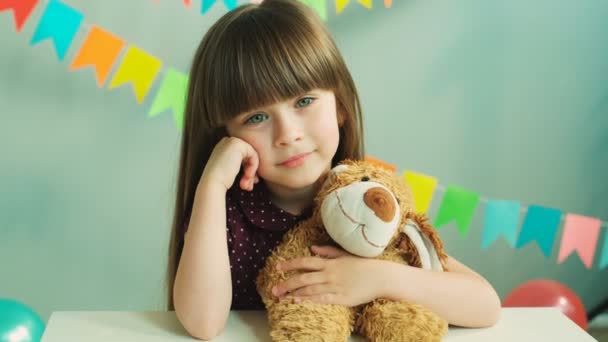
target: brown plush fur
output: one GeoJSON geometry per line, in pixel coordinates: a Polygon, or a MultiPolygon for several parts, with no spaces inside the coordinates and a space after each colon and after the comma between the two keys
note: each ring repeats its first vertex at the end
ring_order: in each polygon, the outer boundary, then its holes
{"type": "MultiPolygon", "coordinates": [[[[315,198],[313,215],[286,233],[282,242],[268,258],[257,279],[257,288],[267,308],[272,340],[277,342],[324,341],[346,341],[353,330],[373,341],[439,341],[447,330],[447,322],[439,316],[422,306],[404,301],[395,301],[379,298],[369,303],[350,308],[338,305],[319,304],[308,301],[296,304],[289,295],[280,301],[270,292],[273,286],[293,275],[294,271],[285,273],[275,269],[278,262],[311,255],[310,250],[311,245],[334,244],[324,228],[319,209],[324,198],[334,190],[360,180],[365,176],[385,186],[394,193],[400,204],[401,214],[400,227],[404,225],[407,219],[412,219],[418,224],[422,231],[433,243],[445,270],[446,255],[439,237],[424,215],[414,213],[413,197],[403,178],[398,177],[379,167],[360,161],[344,161],[350,168],[336,175],[331,174],[315,198]]],[[[404,234],[397,231],[383,253],[376,258],[418,267],[422,264],[412,242],[404,234]]]]}

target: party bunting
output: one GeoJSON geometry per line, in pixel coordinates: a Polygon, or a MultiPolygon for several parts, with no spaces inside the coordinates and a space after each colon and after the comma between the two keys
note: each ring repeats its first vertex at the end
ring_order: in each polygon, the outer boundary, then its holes
{"type": "Polygon", "coordinates": [[[325,21],[327,20],[326,1],[327,0],[299,0],[303,3],[310,7],[318,14],[321,19],[325,21]]]}
{"type": "MultiPolygon", "coordinates": [[[[336,0],[336,11],[339,15],[340,14],[348,4],[351,0],[336,0]]],[[[367,8],[370,9],[372,8],[372,0],[357,0],[358,2],[367,8]]]]}
{"type": "Polygon", "coordinates": [[[496,240],[502,235],[512,247],[514,247],[517,239],[517,229],[519,225],[521,206],[520,202],[511,201],[491,200],[486,203],[484,223],[483,224],[483,233],[481,245],[482,249],[486,249],[496,240]]]}
{"type": "Polygon", "coordinates": [[[365,160],[369,163],[371,164],[385,169],[392,173],[393,173],[397,170],[396,166],[390,164],[370,156],[365,156],[365,160]]]}
{"type": "Polygon", "coordinates": [[[39,0],[0,0],[0,12],[7,10],[12,10],[15,23],[16,31],[20,32],[25,22],[29,18],[34,8],[38,5],[39,0]]]}
{"type": "Polygon", "coordinates": [[[424,214],[428,212],[437,183],[437,179],[433,177],[421,174],[411,171],[405,171],[403,175],[411,189],[414,197],[415,212],[424,214]]]}
{"type": "Polygon", "coordinates": [[[562,235],[562,240],[557,262],[561,263],[570,255],[574,252],[578,252],[581,259],[587,268],[591,268],[595,251],[596,244],[599,234],[601,223],[600,219],[571,214],[567,214],[565,220],[564,227],[564,231],[562,235]]]}
{"type": "Polygon", "coordinates": [[[167,71],[149,112],[149,117],[153,117],[168,109],[172,109],[176,127],[183,129],[183,119],[188,81],[188,76],[170,67],[167,71]]]}
{"type": "Polygon", "coordinates": [[[96,78],[99,87],[103,87],[114,63],[118,57],[125,43],[122,39],[108,32],[97,26],[92,26],[81,48],[70,66],[70,70],[75,70],[87,66],[94,66],[96,78]]]}
{"type": "Polygon", "coordinates": [[[154,80],[162,65],[161,61],[135,46],[130,46],[127,51],[121,63],[110,84],[109,89],[112,89],[125,83],[131,81],[133,84],[137,102],[141,103],[149,90],[154,80]]]}
{"type": "Polygon", "coordinates": [[[561,212],[555,209],[538,206],[529,206],[519,237],[516,248],[520,248],[530,242],[535,240],[546,257],[549,257],[551,250],[561,217],[561,212]]]}
{"type": "Polygon", "coordinates": [[[465,237],[467,233],[479,200],[479,194],[456,186],[448,186],[435,221],[435,225],[437,228],[453,220],[455,220],[459,230],[461,237],[465,237]]]}
{"type": "Polygon", "coordinates": [[[64,4],[58,0],[50,0],[34,34],[30,44],[33,45],[49,38],[54,42],[57,54],[59,60],[63,60],[67,51],[79,28],[83,19],[83,15],[75,9],[64,4]]]}
{"type": "MultiPolygon", "coordinates": [[[[204,14],[209,11],[210,8],[215,4],[217,0],[202,0],[201,13],[204,14]]],[[[225,5],[229,11],[234,10],[237,6],[237,0],[222,0],[225,5]]]]}

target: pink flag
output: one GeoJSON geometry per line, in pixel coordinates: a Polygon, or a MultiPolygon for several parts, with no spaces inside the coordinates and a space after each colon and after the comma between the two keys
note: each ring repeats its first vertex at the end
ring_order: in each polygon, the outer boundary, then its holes
{"type": "Polygon", "coordinates": [[[587,268],[591,268],[599,235],[601,221],[596,218],[587,217],[569,213],[566,215],[563,234],[558,259],[558,263],[562,263],[569,255],[576,251],[587,268]]]}

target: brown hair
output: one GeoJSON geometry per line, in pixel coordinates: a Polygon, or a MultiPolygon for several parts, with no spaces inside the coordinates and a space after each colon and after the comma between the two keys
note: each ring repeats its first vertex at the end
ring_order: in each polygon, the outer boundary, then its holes
{"type": "Polygon", "coordinates": [[[334,90],[340,125],[340,143],[332,161],[334,165],[344,159],[362,159],[364,155],[363,146],[363,133],[360,102],[354,83],[342,57],[328,31],[315,13],[297,0],[265,0],[261,5],[249,4],[243,5],[223,15],[206,33],[195,54],[191,68],[184,119],[177,183],[176,198],[169,251],[167,275],[168,310],[174,310],[172,290],[182,250],[186,225],[191,211],[197,185],[212,151],[221,138],[226,136],[225,123],[240,113],[298,96],[313,89],[334,90]]]}

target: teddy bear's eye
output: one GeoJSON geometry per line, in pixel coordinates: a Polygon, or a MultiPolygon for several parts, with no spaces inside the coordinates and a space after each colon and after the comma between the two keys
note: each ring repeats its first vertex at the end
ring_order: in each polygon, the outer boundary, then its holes
{"type": "Polygon", "coordinates": [[[366,182],[370,180],[370,178],[366,176],[365,176],[361,178],[361,181],[366,182]]]}

